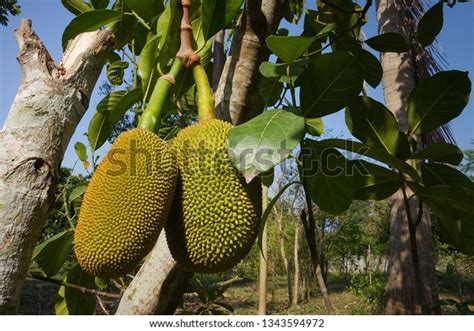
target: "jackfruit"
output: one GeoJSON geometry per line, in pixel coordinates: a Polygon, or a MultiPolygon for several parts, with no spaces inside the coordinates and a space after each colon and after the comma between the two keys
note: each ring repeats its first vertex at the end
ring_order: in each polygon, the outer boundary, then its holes
{"type": "Polygon", "coordinates": [[[261,187],[258,179],[248,184],[232,165],[227,150],[227,137],[232,125],[223,121],[214,119],[187,127],[179,133],[172,143],[177,155],[179,174],[176,196],[171,214],[165,225],[165,230],[169,248],[175,260],[188,270],[204,273],[214,273],[224,271],[234,266],[249,253],[258,233],[261,210],[261,187]]]}
{"type": "Polygon", "coordinates": [[[75,254],[80,265],[87,273],[103,278],[114,278],[132,270],[153,247],[168,215],[173,199],[177,178],[176,156],[171,146],[149,131],[142,129],[134,129],[120,135],[116,140],[94,173],[86,191],[79,215],[79,219],[75,233],[74,248],[75,254]]]}

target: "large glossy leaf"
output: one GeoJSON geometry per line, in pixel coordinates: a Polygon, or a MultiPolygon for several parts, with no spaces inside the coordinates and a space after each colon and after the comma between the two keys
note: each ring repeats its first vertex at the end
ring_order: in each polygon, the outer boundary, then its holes
{"type": "Polygon", "coordinates": [[[474,190],[474,183],[464,174],[451,166],[437,163],[425,163],[421,165],[421,172],[423,181],[426,186],[449,185],[459,187],[463,187],[469,189],[474,190]]]}
{"type": "Polygon", "coordinates": [[[139,24],[137,19],[131,12],[127,5],[122,0],[115,3],[112,9],[121,12],[122,16],[117,20],[108,25],[109,29],[114,32],[114,38],[113,40],[115,49],[120,49],[129,43],[130,43],[135,33],[136,28],[139,24]]]}
{"type": "Polygon", "coordinates": [[[303,147],[302,154],[302,159],[303,169],[301,174],[309,185],[309,191],[311,198],[319,207],[322,210],[332,214],[340,214],[349,208],[351,204],[355,187],[354,177],[349,174],[349,164],[347,159],[334,148],[328,148],[315,141],[306,140],[303,147]]]}
{"type": "Polygon", "coordinates": [[[300,97],[302,111],[305,117],[321,117],[336,112],[349,104],[351,100],[359,94],[362,88],[364,77],[363,68],[357,58],[349,53],[344,51],[338,51],[312,58],[309,66],[301,76],[298,82],[301,86],[300,97]]]}
{"type": "Polygon", "coordinates": [[[437,35],[441,32],[443,25],[443,3],[439,2],[429,9],[420,20],[417,29],[417,35],[421,45],[425,47],[431,44],[435,39],[437,35]]]}
{"type": "Polygon", "coordinates": [[[426,159],[432,161],[447,163],[457,165],[462,161],[464,156],[462,151],[456,145],[445,143],[434,143],[429,145],[424,149],[418,152],[410,158],[415,159],[426,159]]]}
{"type": "Polygon", "coordinates": [[[110,136],[117,123],[132,106],[141,100],[142,96],[142,92],[141,88],[137,88],[130,91],[121,91],[113,92],[101,100],[97,106],[97,110],[89,125],[88,132],[88,138],[92,150],[96,150],[101,147],[110,136]]]}
{"type": "Polygon", "coordinates": [[[388,169],[363,160],[355,160],[350,161],[351,167],[355,182],[356,189],[354,193],[354,199],[363,200],[383,200],[388,198],[396,192],[400,187],[401,182],[399,175],[395,172],[388,169]]]}
{"type": "MultiPolygon", "coordinates": [[[[81,292],[80,290],[68,287],[61,286],[58,292],[58,297],[54,308],[56,315],[92,315],[95,311],[96,301],[94,295],[81,292]]],[[[71,284],[94,289],[96,286],[94,277],[85,273],[78,265],[75,265],[68,273],[64,281],[71,284]]]]}
{"type": "Polygon", "coordinates": [[[260,65],[259,70],[263,77],[270,78],[278,78],[280,82],[287,83],[295,82],[296,80],[301,74],[309,63],[308,59],[302,59],[294,62],[290,65],[283,63],[278,63],[264,62],[260,65]]]}
{"type": "Polygon", "coordinates": [[[366,144],[383,149],[393,155],[396,155],[399,135],[398,126],[396,119],[392,113],[382,104],[369,97],[362,96],[354,99],[350,106],[346,108],[345,117],[347,126],[350,132],[357,138],[366,144]]]}
{"type": "Polygon", "coordinates": [[[417,87],[415,87],[409,97],[407,113],[410,133],[414,134],[430,132],[460,115],[468,102],[471,89],[471,83],[467,72],[455,71],[445,71],[436,74],[429,78],[422,80],[417,87]]]}
{"type": "Polygon", "coordinates": [[[380,52],[393,52],[400,53],[407,52],[410,48],[407,42],[403,36],[397,33],[389,32],[368,39],[364,42],[372,48],[380,52]]]}
{"type": "Polygon", "coordinates": [[[368,145],[349,140],[337,139],[326,139],[318,142],[318,143],[328,147],[333,147],[339,149],[346,150],[375,160],[384,163],[389,166],[397,169],[407,174],[416,179],[420,179],[419,175],[415,169],[403,161],[385,151],[385,150],[368,145]]]}
{"type": "Polygon", "coordinates": [[[382,79],[383,73],[383,69],[379,60],[371,53],[365,50],[361,49],[360,51],[356,53],[364,68],[365,80],[372,88],[376,88],[380,83],[382,79]]]}
{"type": "Polygon", "coordinates": [[[68,41],[76,37],[79,33],[94,31],[100,28],[105,25],[118,20],[122,17],[122,13],[118,11],[110,10],[95,10],[83,13],[74,18],[65,29],[63,33],[62,40],[62,45],[64,50],[67,45],[68,41]]]}
{"type": "Polygon", "coordinates": [[[79,14],[93,10],[93,8],[82,0],[61,0],[62,3],[65,8],[69,11],[75,15],[79,15],[79,14]]]}
{"type": "Polygon", "coordinates": [[[170,0],[164,11],[159,18],[157,24],[157,34],[161,36],[159,43],[159,48],[160,50],[158,60],[161,68],[164,68],[169,62],[172,57],[174,57],[179,46],[179,39],[180,19],[181,21],[180,12],[178,9],[178,0],[170,0]]]}
{"type": "Polygon", "coordinates": [[[260,173],[266,172],[288,157],[292,150],[298,145],[304,134],[304,118],[284,110],[274,110],[265,112],[251,120],[230,130],[229,135],[229,156],[234,166],[243,174],[247,181],[251,180],[260,173]]]}
{"type": "Polygon", "coordinates": [[[145,96],[149,95],[151,93],[149,85],[153,78],[158,76],[156,65],[157,55],[159,44],[161,37],[160,35],[156,35],[148,41],[142,50],[139,59],[138,68],[139,72],[142,82],[143,92],[145,96]]]}
{"type": "Polygon", "coordinates": [[[106,74],[107,78],[112,85],[116,85],[117,86],[122,85],[125,72],[125,70],[129,67],[129,63],[125,61],[117,61],[107,65],[106,72],[106,74]]]}
{"type": "Polygon", "coordinates": [[[260,97],[262,105],[260,106],[262,110],[267,107],[271,107],[278,101],[283,90],[283,84],[276,78],[270,78],[262,77],[259,82],[258,89],[258,93],[260,97]]]}
{"type": "Polygon", "coordinates": [[[146,21],[150,21],[154,17],[160,14],[164,9],[164,5],[163,0],[124,0],[127,7],[134,11],[137,14],[146,21]]]}
{"type": "Polygon", "coordinates": [[[203,33],[206,40],[210,39],[216,33],[230,24],[235,17],[239,11],[243,3],[243,0],[206,0],[202,2],[203,33]]]}
{"type": "Polygon", "coordinates": [[[305,53],[308,48],[313,44],[316,38],[305,37],[295,36],[280,36],[272,35],[266,38],[266,43],[269,49],[277,56],[287,64],[291,64],[305,53]]]}
{"type": "Polygon", "coordinates": [[[448,185],[435,185],[426,187],[416,193],[416,195],[424,201],[429,201],[433,204],[447,204],[465,214],[470,215],[474,220],[474,190],[464,187],[448,185]]]}
{"type": "Polygon", "coordinates": [[[83,196],[87,189],[87,185],[80,185],[74,188],[74,189],[69,196],[69,200],[68,198],[69,203],[73,203],[75,200],[79,199],[83,196]]]}
{"type": "Polygon", "coordinates": [[[92,6],[96,9],[106,9],[109,4],[110,0],[91,0],[91,2],[92,6]]]}
{"type": "Polygon", "coordinates": [[[71,254],[73,235],[75,231],[69,230],[56,234],[56,235],[36,246],[33,252],[32,260],[36,261],[46,276],[50,277],[56,274],[64,264],[67,258],[71,254]]]}

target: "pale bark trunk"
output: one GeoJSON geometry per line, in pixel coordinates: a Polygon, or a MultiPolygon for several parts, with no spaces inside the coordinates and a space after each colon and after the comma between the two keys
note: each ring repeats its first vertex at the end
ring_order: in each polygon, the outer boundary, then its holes
{"type": "Polygon", "coordinates": [[[186,271],[179,267],[173,259],[168,249],[165,233],[162,232],[155,246],[125,292],[115,314],[124,315],[167,314],[173,314],[187,287],[187,283],[192,277],[192,273],[186,271]],[[154,261],[150,264],[148,261],[154,261]]]}
{"type": "Polygon", "coordinates": [[[220,30],[214,37],[213,63],[213,89],[214,93],[217,90],[219,83],[224,67],[226,60],[226,56],[224,46],[225,30],[220,30]]]}
{"type": "Polygon", "coordinates": [[[66,148],[75,129],[88,107],[91,94],[111,48],[112,33],[107,30],[82,34],[72,41],[63,55],[61,62],[57,67],[36,33],[32,32],[31,21],[23,20],[20,27],[14,31],[20,50],[18,57],[22,70],[22,79],[12,106],[0,134],[0,313],[14,313],[18,311],[19,297],[30,262],[32,251],[39,237],[40,232],[54,203],[54,193],[60,166],[66,148]]]}
{"type": "MultiPolygon", "coordinates": [[[[268,247],[268,224],[266,224],[263,230],[262,239],[262,243],[261,252],[259,256],[259,286],[258,295],[259,299],[258,314],[261,315],[266,315],[267,307],[267,271],[268,247]]],[[[265,210],[268,204],[268,187],[262,185],[262,210],[265,210]]]]}
{"type": "MultiPolygon", "coordinates": [[[[432,253],[432,243],[431,222],[428,211],[423,212],[422,220],[416,231],[416,243],[417,249],[413,256],[408,222],[402,192],[398,190],[392,198],[392,206],[390,218],[390,253],[387,272],[386,304],[385,309],[386,314],[413,314],[426,313],[437,314],[441,313],[438,301],[437,282],[434,261],[432,253]],[[415,271],[419,267],[419,278],[422,289],[416,288],[417,279],[415,271]],[[418,266],[413,262],[414,258],[419,260],[418,266]],[[423,294],[417,296],[418,291],[423,294]]],[[[411,53],[381,53],[381,63],[384,70],[383,81],[385,99],[387,106],[394,114],[401,130],[406,132],[408,128],[406,113],[407,100],[416,83],[415,74],[416,67],[411,53]]],[[[377,4],[377,15],[379,27],[379,33],[396,32],[408,36],[408,30],[405,19],[406,15],[404,6],[400,1],[390,0],[380,0],[377,4]]],[[[413,208],[413,214],[417,215],[417,208],[413,208]]]]}
{"type": "Polygon", "coordinates": [[[298,305],[299,299],[299,286],[300,275],[299,252],[299,239],[301,230],[301,226],[297,222],[295,230],[294,243],[294,252],[293,256],[294,262],[294,280],[293,287],[292,300],[292,304],[297,305],[298,305]]]}
{"type": "MultiPolygon", "coordinates": [[[[251,107],[250,98],[255,92],[254,84],[251,80],[258,78],[258,67],[264,58],[264,54],[268,54],[265,47],[264,38],[275,30],[281,20],[280,7],[280,1],[276,0],[248,1],[247,7],[254,13],[247,15],[250,17],[246,22],[244,31],[233,41],[232,52],[233,56],[227,58],[225,66],[215,97],[218,117],[225,119],[230,119],[228,114],[232,111],[236,120],[234,124],[241,121],[240,116],[243,110],[251,107]],[[239,95],[234,95],[230,103],[230,98],[233,92],[239,95]],[[263,17],[264,21],[258,20],[263,17]]],[[[180,289],[186,287],[191,277],[183,277],[167,278],[168,274],[178,266],[169,253],[168,248],[156,245],[141,268],[147,270],[136,275],[134,281],[139,285],[150,281],[149,287],[159,289],[164,289],[163,279],[170,279],[168,286],[177,290],[169,291],[167,295],[181,298],[180,289]],[[159,258],[160,253],[167,255],[166,259],[159,258]],[[164,276],[158,277],[156,270],[164,276]]],[[[119,305],[123,307],[137,307],[141,305],[141,301],[145,300],[148,304],[138,310],[121,308],[117,313],[122,314],[148,314],[163,313],[169,314],[173,312],[158,309],[156,300],[149,301],[146,297],[146,293],[142,292],[138,295],[132,293],[134,287],[128,287],[119,305]]],[[[154,294],[161,296],[161,291],[154,294]]]]}
{"type": "Polygon", "coordinates": [[[246,9],[242,21],[242,26],[236,30],[230,55],[227,59],[219,85],[216,92],[216,110],[219,117],[232,123],[235,125],[240,124],[252,118],[252,101],[257,91],[259,76],[259,66],[269,55],[265,42],[265,38],[269,35],[275,32],[281,19],[281,1],[277,0],[246,0],[246,9]]]}

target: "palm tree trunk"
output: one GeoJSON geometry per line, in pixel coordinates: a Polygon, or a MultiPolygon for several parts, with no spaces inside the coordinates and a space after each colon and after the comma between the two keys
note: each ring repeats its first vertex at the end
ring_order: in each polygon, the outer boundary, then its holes
{"type": "MultiPolygon", "coordinates": [[[[390,218],[390,253],[387,272],[386,304],[385,309],[386,314],[437,314],[441,313],[438,301],[437,281],[432,250],[432,243],[431,222],[428,211],[424,210],[422,220],[417,228],[410,229],[402,191],[398,191],[392,197],[392,206],[390,218]]],[[[383,79],[384,95],[387,106],[394,114],[401,130],[406,132],[408,128],[406,113],[407,102],[409,95],[415,86],[418,79],[416,65],[413,52],[405,53],[381,53],[381,62],[384,72],[383,79]]],[[[396,32],[405,36],[409,40],[410,34],[410,25],[406,19],[408,6],[404,1],[394,0],[379,0],[377,4],[377,16],[379,28],[379,33],[396,32]]],[[[411,214],[417,215],[418,203],[414,202],[411,214]]]]}

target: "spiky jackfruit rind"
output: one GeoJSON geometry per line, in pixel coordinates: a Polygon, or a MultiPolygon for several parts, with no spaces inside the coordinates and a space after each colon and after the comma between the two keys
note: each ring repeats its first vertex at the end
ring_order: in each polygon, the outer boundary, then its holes
{"type": "Polygon", "coordinates": [[[153,247],[169,213],[172,204],[177,178],[176,156],[171,146],[149,131],[142,129],[134,129],[120,135],[94,173],[84,197],[75,234],[74,249],[78,262],[87,273],[103,278],[111,278],[122,276],[133,269],[153,247]]]}
{"type": "Polygon", "coordinates": [[[188,270],[203,273],[214,273],[224,271],[234,266],[248,254],[257,237],[261,213],[261,188],[259,179],[253,180],[250,184],[246,184],[244,179],[232,165],[227,150],[227,139],[231,124],[220,120],[211,120],[191,126],[181,131],[172,143],[176,151],[179,169],[179,177],[175,199],[171,214],[165,226],[168,245],[175,260],[188,270]]]}

